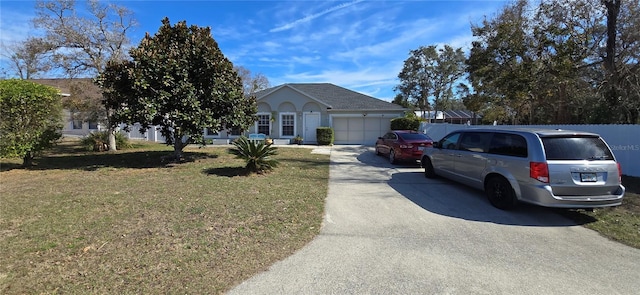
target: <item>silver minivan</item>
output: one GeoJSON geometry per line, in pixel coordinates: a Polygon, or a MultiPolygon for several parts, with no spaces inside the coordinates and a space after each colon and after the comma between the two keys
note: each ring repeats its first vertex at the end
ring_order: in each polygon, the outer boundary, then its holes
{"type": "Polygon", "coordinates": [[[519,201],[549,207],[574,208],[591,208],[621,205],[625,190],[621,182],[621,168],[607,144],[597,133],[561,130],[519,129],[466,129],[451,132],[422,153],[421,162],[426,177],[431,178],[441,176],[485,191],[491,205],[501,209],[509,209],[515,207],[519,201]]]}

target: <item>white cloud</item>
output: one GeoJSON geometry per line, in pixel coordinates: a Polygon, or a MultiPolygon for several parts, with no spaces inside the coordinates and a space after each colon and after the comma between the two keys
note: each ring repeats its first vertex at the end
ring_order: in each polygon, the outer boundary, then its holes
{"type": "Polygon", "coordinates": [[[296,27],[301,24],[310,22],[315,19],[322,16],[338,10],[343,9],[363,1],[364,0],[356,0],[349,2],[340,4],[326,9],[320,12],[312,14],[296,20],[277,27],[271,29],[269,32],[279,32],[288,30],[296,27]]]}

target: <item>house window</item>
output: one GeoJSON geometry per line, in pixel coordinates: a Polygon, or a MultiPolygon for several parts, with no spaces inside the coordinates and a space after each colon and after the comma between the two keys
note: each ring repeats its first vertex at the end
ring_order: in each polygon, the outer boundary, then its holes
{"type": "Polygon", "coordinates": [[[270,118],[270,114],[258,114],[257,117],[258,117],[257,126],[257,133],[261,133],[266,135],[270,135],[270,123],[271,125],[270,118]]]}
{"type": "Polygon", "coordinates": [[[70,113],[70,117],[72,129],[82,129],[82,125],[83,121],[81,118],[80,113],[75,110],[72,110],[70,113]]]}
{"type": "Polygon", "coordinates": [[[231,128],[233,129],[229,130],[229,134],[232,136],[238,136],[242,135],[242,130],[239,128],[231,128]]]}
{"type": "Polygon", "coordinates": [[[206,135],[209,136],[217,136],[219,135],[218,131],[210,128],[207,128],[206,131],[206,135]]]}
{"type": "Polygon", "coordinates": [[[295,114],[294,114],[284,113],[286,114],[281,114],[281,136],[286,137],[293,137],[295,134],[295,114]]]}
{"type": "Polygon", "coordinates": [[[89,129],[92,130],[97,130],[98,128],[98,124],[97,122],[89,121],[89,129]]]}
{"type": "Polygon", "coordinates": [[[78,119],[72,119],[72,128],[75,129],[82,129],[82,125],[83,121],[78,119]]]}

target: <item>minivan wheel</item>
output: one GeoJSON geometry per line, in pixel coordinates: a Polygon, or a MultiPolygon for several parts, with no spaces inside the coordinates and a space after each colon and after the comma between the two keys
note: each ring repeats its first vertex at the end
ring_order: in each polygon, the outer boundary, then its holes
{"type": "Polygon", "coordinates": [[[422,161],[423,161],[423,166],[425,170],[424,174],[426,178],[435,178],[436,176],[432,163],[428,157],[424,157],[422,161]]]}
{"type": "Polygon", "coordinates": [[[389,153],[389,162],[392,164],[396,164],[397,161],[395,157],[395,153],[393,149],[391,149],[389,153]]]}
{"type": "Polygon", "coordinates": [[[508,210],[513,208],[516,206],[517,202],[514,191],[510,184],[505,178],[499,177],[493,177],[486,183],[485,191],[490,202],[494,207],[504,210],[508,210]]]}

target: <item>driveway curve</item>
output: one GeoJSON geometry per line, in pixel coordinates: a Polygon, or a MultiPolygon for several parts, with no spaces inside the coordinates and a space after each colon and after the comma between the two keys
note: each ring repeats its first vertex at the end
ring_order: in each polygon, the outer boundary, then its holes
{"type": "Polygon", "coordinates": [[[562,217],[550,209],[524,205],[513,211],[501,211],[491,206],[482,193],[443,179],[425,179],[419,166],[391,166],[385,158],[376,156],[371,147],[349,146],[334,146],[331,150],[330,179],[323,226],[319,235],[303,249],[232,289],[228,294],[608,294],[637,294],[640,289],[640,250],[611,241],[562,217]]]}

